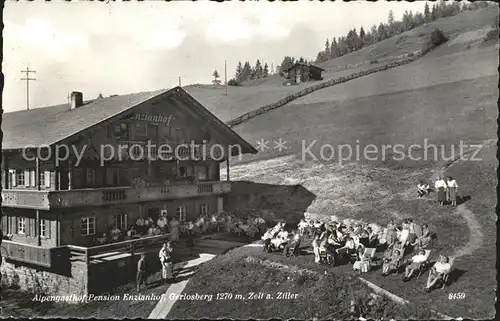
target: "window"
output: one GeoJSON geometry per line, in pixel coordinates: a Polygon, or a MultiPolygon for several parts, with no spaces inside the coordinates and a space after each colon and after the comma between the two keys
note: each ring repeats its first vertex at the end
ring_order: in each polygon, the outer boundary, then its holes
{"type": "Polygon", "coordinates": [[[127,213],[122,213],[115,215],[115,225],[118,229],[125,230],[128,228],[128,217],[127,213]]]}
{"type": "Polygon", "coordinates": [[[43,171],[39,171],[39,186],[43,188],[43,186],[44,188],[46,183],[45,180],[45,172],[43,171]]]}
{"type": "Polygon", "coordinates": [[[128,123],[119,123],[115,125],[114,130],[115,137],[120,140],[128,140],[130,137],[130,127],[128,123]]]}
{"type": "Polygon", "coordinates": [[[206,166],[197,166],[197,171],[196,176],[197,174],[197,180],[202,181],[203,181],[207,180],[208,176],[208,167],[206,166]]]}
{"type": "Polygon", "coordinates": [[[185,222],[186,220],[186,207],[184,206],[178,206],[176,210],[176,216],[179,222],[185,222]]]}
{"type": "Polygon", "coordinates": [[[47,237],[47,227],[46,220],[42,219],[41,221],[40,219],[40,236],[43,237],[47,237]]]}
{"type": "Polygon", "coordinates": [[[207,215],[208,213],[208,204],[201,204],[200,207],[200,215],[207,215]]]}
{"type": "Polygon", "coordinates": [[[92,186],[96,184],[96,173],[95,169],[91,168],[87,168],[86,171],[86,185],[88,186],[92,186]]]}
{"type": "Polygon", "coordinates": [[[93,235],[95,234],[95,217],[85,217],[81,219],[81,234],[82,236],[93,235]]]}
{"type": "Polygon", "coordinates": [[[147,127],[146,123],[136,123],[134,126],[134,141],[146,141],[148,136],[147,133],[147,127]]]}
{"type": "Polygon", "coordinates": [[[16,170],[15,174],[16,180],[16,185],[19,186],[24,186],[25,184],[25,174],[23,170],[16,170]]]}
{"type": "Polygon", "coordinates": [[[18,217],[18,234],[22,234],[25,235],[26,233],[26,218],[24,217],[18,217]]]}

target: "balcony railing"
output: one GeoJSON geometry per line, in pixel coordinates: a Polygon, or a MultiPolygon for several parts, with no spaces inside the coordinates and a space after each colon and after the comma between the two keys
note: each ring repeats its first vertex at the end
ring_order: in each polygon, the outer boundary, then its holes
{"type": "Polygon", "coordinates": [[[50,207],[48,195],[47,191],[12,189],[2,189],[2,206],[22,208],[39,209],[49,209],[50,207]]]}
{"type": "Polygon", "coordinates": [[[3,256],[8,260],[16,261],[26,263],[48,267],[52,267],[54,262],[54,258],[58,258],[59,256],[65,249],[61,247],[49,248],[40,247],[11,241],[7,240],[2,240],[1,251],[3,256]]]}
{"type": "Polygon", "coordinates": [[[70,260],[73,262],[83,262],[87,264],[92,264],[118,259],[144,251],[153,248],[161,249],[161,244],[166,242],[171,239],[169,234],[165,234],[163,235],[153,236],[118,242],[99,246],[87,247],[68,245],[70,256],[70,260]]]}
{"type": "Polygon", "coordinates": [[[54,191],[40,191],[6,190],[2,190],[3,201],[2,206],[48,210],[52,208],[60,208],[86,206],[96,206],[108,204],[115,204],[132,203],[186,198],[211,195],[221,195],[231,192],[231,183],[226,181],[215,181],[213,182],[204,182],[180,184],[137,187],[124,187],[102,188],[81,189],[54,191]]]}

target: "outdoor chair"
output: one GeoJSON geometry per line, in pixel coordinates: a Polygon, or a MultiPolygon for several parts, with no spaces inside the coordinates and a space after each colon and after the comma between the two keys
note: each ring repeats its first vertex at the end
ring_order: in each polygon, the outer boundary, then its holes
{"type": "Polygon", "coordinates": [[[453,264],[455,260],[455,258],[451,257],[449,259],[450,268],[447,273],[444,274],[442,280],[442,289],[444,289],[446,285],[447,285],[449,280],[449,276],[451,272],[453,269],[453,264]]]}
{"type": "Polygon", "coordinates": [[[299,240],[294,246],[288,249],[288,251],[287,255],[290,256],[294,257],[298,256],[299,252],[300,245],[301,241],[299,240]]]}

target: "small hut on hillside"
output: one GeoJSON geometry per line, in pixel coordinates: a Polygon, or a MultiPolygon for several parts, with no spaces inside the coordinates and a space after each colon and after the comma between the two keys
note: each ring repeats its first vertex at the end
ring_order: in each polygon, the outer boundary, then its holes
{"type": "Polygon", "coordinates": [[[285,70],[285,77],[292,83],[297,84],[305,81],[318,80],[323,80],[322,73],[325,70],[319,67],[309,64],[299,63],[295,63],[293,66],[285,70]]]}

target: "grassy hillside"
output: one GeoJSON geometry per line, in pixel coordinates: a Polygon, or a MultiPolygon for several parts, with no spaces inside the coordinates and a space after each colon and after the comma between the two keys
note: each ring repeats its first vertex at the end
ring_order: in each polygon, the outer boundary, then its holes
{"type": "Polygon", "coordinates": [[[439,242],[434,252],[457,257],[455,278],[448,289],[427,294],[422,291],[425,280],[403,283],[398,279],[380,277],[377,273],[366,275],[369,280],[398,295],[450,315],[474,318],[489,318],[493,316],[496,253],[494,243],[496,237],[494,208],[496,204],[496,150],[498,107],[498,49],[496,41],[482,42],[489,29],[485,21],[461,23],[465,15],[490,15],[490,11],[469,12],[450,18],[452,22],[448,25],[439,20],[427,28],[439,27],[449,34],[450,40],[419,61],[321,90],[299,99],[288,105],[246,121],[234,129],[255,146],[262,139],[269,142],[265,151],[234,163],[231,179],[276,186],[275,191],[285,191],[284,185],[293,185],[311,192],[299,194],[296,198],[308,196],[300,201],[291,197],[284,197],[283,192],[272,194],[270,187],[261,193],[253,192],[252,198],[263,200],[260,204],[249,198],[247,190],[235,190],[232,195],[262,211],[279,213],[294,220],[307,202],[311,202],[308,212],[354,218],[385,225],[390,218],[398,220],[410,216],[419,223],[428,223],[431,229],[437,232],[439,242]],[[420,179],[431,183],[437,175],[451,175],[457,179],[462,204],[458,208],[436,206],[432,198],[422,200],[415,197],[415,186],[420,179]],[[481,145],[480,153],[472,160],[460,160],[460,144],[466,145],[461,154],[469,158],[478,148],[470,145],[481,145]],[[465,292],[466,300],[448,300],[448,293],[465,292]],[[363,148],[372,143],[379,152],[363,157],[363,148]],[[342,154],[346,159],[340,160],[339,145],[349,144],[353,153],[349,159],[348,147],[343,147],[342,154]],[[279,151],[276,144],[279,139],[286,142],[286,149],[279,151]],[[311,149],[312,156],[303,150],[316,140],[311,149]],[[331,144],[335,154],[330,160],[331,148],[320,148],[331,144]],[[438,146],[425,150],[424,143],[438,146]]]}
{"type": "Polygon", "coordinates": [[[263,253],[261,248],[246,247],[234,250],[203,265],[184,290],[184,294],[214,294],[214,299],[197,301],[183,300],[175,303],[168,317],[172,319],[217,319],[221,318],[236,319],[298,319],[309,320],[313,318],[324,319],[351,319],[350,308],[351,299],[356,302],[358,313],[370,319],[392,318],[399,319],[429,319],[433,316],[422,307],[402,306],[384,297],[373,297],[370,289],[351,273],[343,274],[325,273],[325,267],[305,262],[304,257],[293,259],[281,259],[275,255],[263,253]],[[215,298],[216,293],[229,293],[233,298],[227,299],[215,298]],[[250,299],[250,293],[263,293],[264,298],[250,299]],[[290,293],[293,297],[280,298],[280,293],[290,293]]]}
{"type": "MultiPolygon", "coordinates": [[[[478,36],[477,29],[486,30],[488,26],[494,26],[498,15],[497,9],[491,8],[464,12],[452,17],[442,18],[428,24],[419,27],[395,37],[385,40],[344,56],[327,61],[319,65],[327,71],[322,74],[325,80],[348,75],[399,59],[401,55],[421,50],[428,39],[431,31],[437,28],[442,29],[448,37],[453,38],[460,34],[471,32],[478,36]],[[374,60],[378,59],[379,63],[369,64],[374,60]]],[[[261,79],[250,82],[242,86],[229,86],[227,97],[224,86],[200,85],[191,85],[184,88],[224,122],[254,110],[264,105],[276,102],[288,95],[296,92],[317,82],[304,83],[294,86],[283,86],[284,78],[277,75],[273,75],[265,79],[261,79]]],[[[451,47],[448,51],[434,54],[431,56],[438,56],[452,52],[458,52],[464,49],[468,44],[461,41],[461,45],[451,47]]]]}

